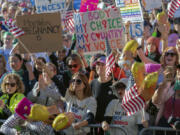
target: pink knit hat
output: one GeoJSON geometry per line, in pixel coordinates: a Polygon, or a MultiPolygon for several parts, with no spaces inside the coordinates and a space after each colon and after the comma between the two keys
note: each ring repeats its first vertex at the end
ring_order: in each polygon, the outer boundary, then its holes
{"type": "Polygon", "coordinates": [[[31,109],[31,105],[32,107],[33,103],[25,97],[18,103],[18,104],[15,110],[15,111],[22,119],[26,120],[28,118],[26,118],[30,113],[31,109]]]}
{"type": "Polygon", "coordinates": [[[145,64],[145,69],[146,73],[150,73],[158,71],[161,67],[161,64],[154,64],[148,63],[150,64],[145,64]]]}

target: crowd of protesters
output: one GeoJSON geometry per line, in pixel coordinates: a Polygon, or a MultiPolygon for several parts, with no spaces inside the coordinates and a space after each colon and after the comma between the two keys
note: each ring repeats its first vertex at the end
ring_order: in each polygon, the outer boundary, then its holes
{"type": "MultiPolygon", "coordinates": [[[[18,50],[12,50],[18,40],[14,38],[11,32],[5,31],[1,28],[0,61],[0,119],[6,121],[1,123],[0,134],[15,135],[25,134],[27,132],[33,135],[51,135],[55,134],[69,135],[73,134],[78,135],[92,134],[91,128],[85,127],[89,124],[101,124],[103,127],[93,129],[96,135],[101,135],[105,134],[118,135],[123,134],[122,130],[112,129],[108,126],[111,124],[119,125],[126,129],[129,135],[137,135],[145,127],[153,126],[170,127],[176,130],[180,129],[180,69],[179,57],[180,51],[180,18],[175,18],[168,20],[171,26],[169,29],[164,27],[160,28],[158,25],[156,16],[160,9],[155,9],[150,13],[144,12],[144,29],[142,38],[132,39],[129,32],[126,32],[126,42],[133,40],[138,43],[138,47],[135,52],[123,53],[122,49],[117,48],[112,50],[115,58],[115,66],[110,76],[106,77],[106,54],[102,52],[93,55],[88,63],[83,49],[76,46],[76,40],[75,35],[71,35],[64,28],[63,35],[63,49],[51,53],[47,52],[32,54],[20,54],[18,50]],[[134,84],[134,79],[131,72],[132,65],[135,61],[144,63],[161,64],[156,90],[151,100],[147,102],[145,108],[131,116],[128,116],[121,106],[122,100],[125,94],[134,84]],[[25,96],[33,103],[49,106],[55,105],[57,109],[54,111],[57,115],[62,112],[73,112],[75,119],[71,126],[61,131],[55,131],[49,122],[22,120],[15,112],[15,107],[25,96]]],[[[35,10],[30,1],[12,2],[2,1],[1,6],[1,15],[0,20],[7,20],[16,23],[16,16],[21,15],[35,14],[35,10]]],[[[128,22],[124,28],[129,29],[130,22],[128,22]]],[[[146,135],[151,135],[153,132],[147,132],[146,135]]],[[[156,132],[157,135],[162,134],[161,132],[156,132]]],[[[170,135],[174,135],[171,131],[170,135]]]]}

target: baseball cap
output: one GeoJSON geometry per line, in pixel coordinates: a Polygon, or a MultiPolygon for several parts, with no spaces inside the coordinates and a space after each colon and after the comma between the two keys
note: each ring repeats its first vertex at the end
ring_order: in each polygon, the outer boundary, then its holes
{"type": "Polygon", "coordinates": [[[123,78],[113,83],[112,86],[109,86],[113,89],[117,89],[121,87],[126,87],[125,88],[127,87],[128,79],[127,78],[123,78]],[[123,85],[124,85],[125,86],[123,86],[123,85]]]}
{"type": "Polygon", "coordinates": [[[98,62],[106,64],[106,56],[102,56],[100,57],[96,60],[96,64],[98,62]]]}

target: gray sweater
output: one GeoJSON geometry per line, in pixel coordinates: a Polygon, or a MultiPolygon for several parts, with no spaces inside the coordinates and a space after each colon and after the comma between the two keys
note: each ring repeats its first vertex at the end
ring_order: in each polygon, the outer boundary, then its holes
{"type": "Polygon", "coordinates": [[[29,101],[30,100],[34,103],[35,103],[43,105],[50,106],[58,102],[59,100],[60,102],[61,95],[58,90],[58,89],[54,83],[53,83],[45,88],[46,89],[41,89],[40,88],[39,93],[37,89],[38,89],[38,84],[39,86],[38,81],[34,86],[34,87],[30,93],[29,93],[27,97],[28,97],[29,101]]]}

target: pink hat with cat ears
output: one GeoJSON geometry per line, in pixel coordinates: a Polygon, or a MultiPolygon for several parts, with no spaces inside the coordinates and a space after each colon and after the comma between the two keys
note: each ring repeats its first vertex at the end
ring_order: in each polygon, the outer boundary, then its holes
{"type": "Polygon", "coordinates": [[[33,103],[25,97],[18,103],[18,104],[15,110],[15,111],[22,119],[26,120],[28,115],[29,115],[31,110],[31,105],[32,107],[33,103]]]}

